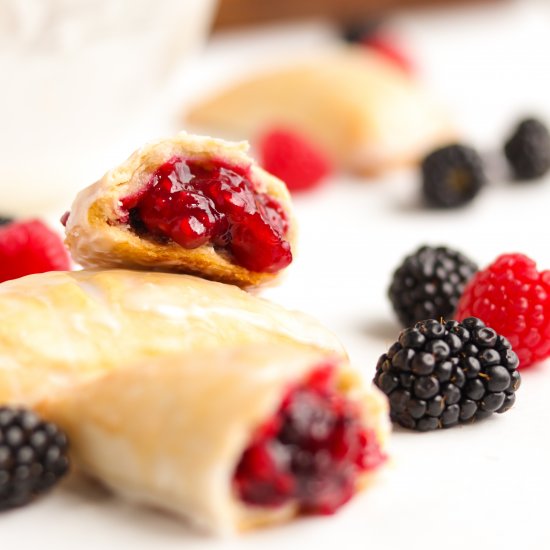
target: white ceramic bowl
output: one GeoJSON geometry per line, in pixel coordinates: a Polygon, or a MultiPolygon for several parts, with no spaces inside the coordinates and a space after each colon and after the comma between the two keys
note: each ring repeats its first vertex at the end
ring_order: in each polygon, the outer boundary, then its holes
{"type": "Polygon", "coordinates": [[[205,37],[213,13],[215,0],[0,0],[0,214],[37,214],[69,204],[76,191],[101,176],[111,165],[128,155],[145,133],[143,119],[159,99],[175,68],[180,68],[205,37]]]}

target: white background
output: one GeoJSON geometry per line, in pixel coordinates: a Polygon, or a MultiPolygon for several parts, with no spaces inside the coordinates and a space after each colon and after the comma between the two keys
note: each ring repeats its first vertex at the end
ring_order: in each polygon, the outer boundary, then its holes
{"type": "MultiPolygon", "coordinates": [[[[525,372],[515,408],[506,414],[469,426],[424,434],[395,430],[391,444],[391,462],[377,483],[333,517],[311,518],[226,541],[199,536],[180,521],[157,512],[125,504],[94,485],[76,479],[32,506],[0,516],[0,547],[8,549],[54,548],[61,549],[248,549],[277,550],[281,548],[436,549],[496,548],[550,549],[550,513],[547,506],[550,489],[550,366],[549,361],[525,372]]],[[[385,294],[392,273],[404,255],[424,243],[453,245],[484,266],[502,252],[521,251],[536,259],[541,267],[550,268],[549,226],[550,178],[532,185],[512,186],[499,176],[470,207],[450,212],[425,211],[418,206],[418,179],[415,170],[395,173],[376,181],[361,181],[337,174],[319,191],[295,198],[301,233],[297,258],[281,286],[266,293],[269,298],[316,316],[341,337],[358,369],[371,379],[377,359],[396,338],[399,330],[385,294]]],[[[550,6],[544,2],[501,2],[499,8],[402,15],[391,24],[416,60],[424,79],[447,103],[466,139],[486,151],[497,151],[510,127],[524,114],[532,113],[550,119],[550,6]]],[[[300,50],[310,50],[334,39],[333,29],[314,23],[216,38],[186,76],[194,94],[242,70],[300,50]]],[[[169,123],[161,118],[152,127],[152,133],[169,127],[169,123]]]]}

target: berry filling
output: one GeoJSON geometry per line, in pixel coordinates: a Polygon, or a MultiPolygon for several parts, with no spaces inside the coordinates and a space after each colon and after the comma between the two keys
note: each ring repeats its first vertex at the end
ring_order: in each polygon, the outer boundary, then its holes
{"type": "Polygon", "coordinates": [[[128,213],[128,218],[120,221],[128,222],[138,234],[163,239],[170,239],[185,248],[192,249],[208,244],[228,252],[236,264],[255,272],[276,272],[290,264],[292,257],[289,243],[285,240],[288,224],[281,205],[267,194],[256,191],[250,177],[250,169],[228,164],[217,160],[200,160],[175,157],[159,167],[153,174],[144,189],[137,194],[123,199],[122,206],[128,213]]]}
{"type": "Polygon", "coordinates": [[[358,407],[336,390],[335,371],[332,365],[325,365],[316,369],[305,381],[288,392],[276,414],[258,429],[251,443],[242,456],[234,474],[234,483],[238,495],[244,503],[265,507],[277,507],[294,501],[304,513],[331,514],[351,498],[356,490],[356,482],[360,473],[375,469],[385,460],[374,432],[363,427],[358,407]]]}

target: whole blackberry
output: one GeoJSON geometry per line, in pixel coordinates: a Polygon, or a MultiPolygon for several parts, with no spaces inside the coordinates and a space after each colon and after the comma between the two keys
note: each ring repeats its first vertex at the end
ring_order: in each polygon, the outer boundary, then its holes
{"type": "Polygon", "coordinates": [[[9,217],[3,216],[0,215],[0,226],[5,225],[6,225],[13,222],[14,220],[14,219],[9,217]]]}
{"type": "Polygon", "coordinates": [[[0,511],[24,505],[31,501],[34,497],[49,490],[68,472],[69,464],[67,456],[68,445],[66,436],[56,425],[42,421],[35,413],[22,408],[0,407],[0,511]]]}
{"type": "Polygon", "coordinates": [[[550,168],[550,133],[547,127],[541,122],[533,118],[529,118],[520,122],[512,135],[505,144],[504,151],[506,157],[512,168],[516,177],[521,180],[537,179],[547,173],[550,168]]]}
{"type": "Polygon", "coordinates": [[[396,313],[403,326],[409,326],[418,321],[429,318],[451,317],[454,312],[465,285],[472,277],[477,270],[476,264],[459,252],[450,248],[442,246],[434,247],[424,245],[413,253],[407,256],[394,273],[388,292],[389,298],[396,313]]]}
{"type": "Polygon", "coordinates": [[[455,321],[439,322],[435,320],[426,320],[402,331],[397,342],[378,361],[374,382],[389,398],[391,419],[407,428],[422,431],[450,427],[466,422],[487,417],[494,412],[502,413],[511,408],[515,401],[515,392],[520,386],[520,376],[517,367],[519,362],[508,341],[478,319],[470,316],[461,323],[455,321]]]}
{"type": "Polygon", "coordinates": [[[341,38],[346,42],[353,44],[361,42],[378,31],[380,24],[379,20],[370,20],[366,21],[359,21],[349,22],[344,25],[341,30],[341,38]]]}
{"type": "Polygon", "coordinates": [[[474,149],[460,144],[453,144],[436,150],[425,157],[421,165],[422,179],[422,191],[424,199],[429,206],[441,208],[454,208],[470,202],[484,186],[487,180],[484,169],[482,159],[474,149]]]}

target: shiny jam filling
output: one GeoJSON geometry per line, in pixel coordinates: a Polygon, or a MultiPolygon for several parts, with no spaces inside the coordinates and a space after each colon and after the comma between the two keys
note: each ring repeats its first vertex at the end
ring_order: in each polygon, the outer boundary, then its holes
{"type": "Polygon", "coordinates": [[[301,513],[331,514],[350,499],[356,491],[358,475],[377,468],[385,459],[374,432],[363,427],[357,405],[336,390],[334,365],[324,365],[316,369],[305,381],[288,392],[276,414],[258,429],[251,443],[244,452],[235,471],[233,480],[236,491],[241,500],[248,504],[265,507],[278,507],[291,502],[296,503],[301,513]]]}
{"type": "Polygon", "coordinates": [[[288,228],[288,223],[280,203],[265,193],[257,192],[250,178],[250,169],[231,165],[215,159],[206,160],[188,159],[173,157],[154,172],[147,184],[138,194],[122,199],[122,208],[128,212],[128,218],[121,221],[129,223],[133,230],[141,236],[148,236],[162,240],[169,239],[190,250],[208,244],[229,253],[235,263],[249,270],[259,272],[277,272],[291,263],[292,257],[289,243],[285,238],[288,228]]]}

